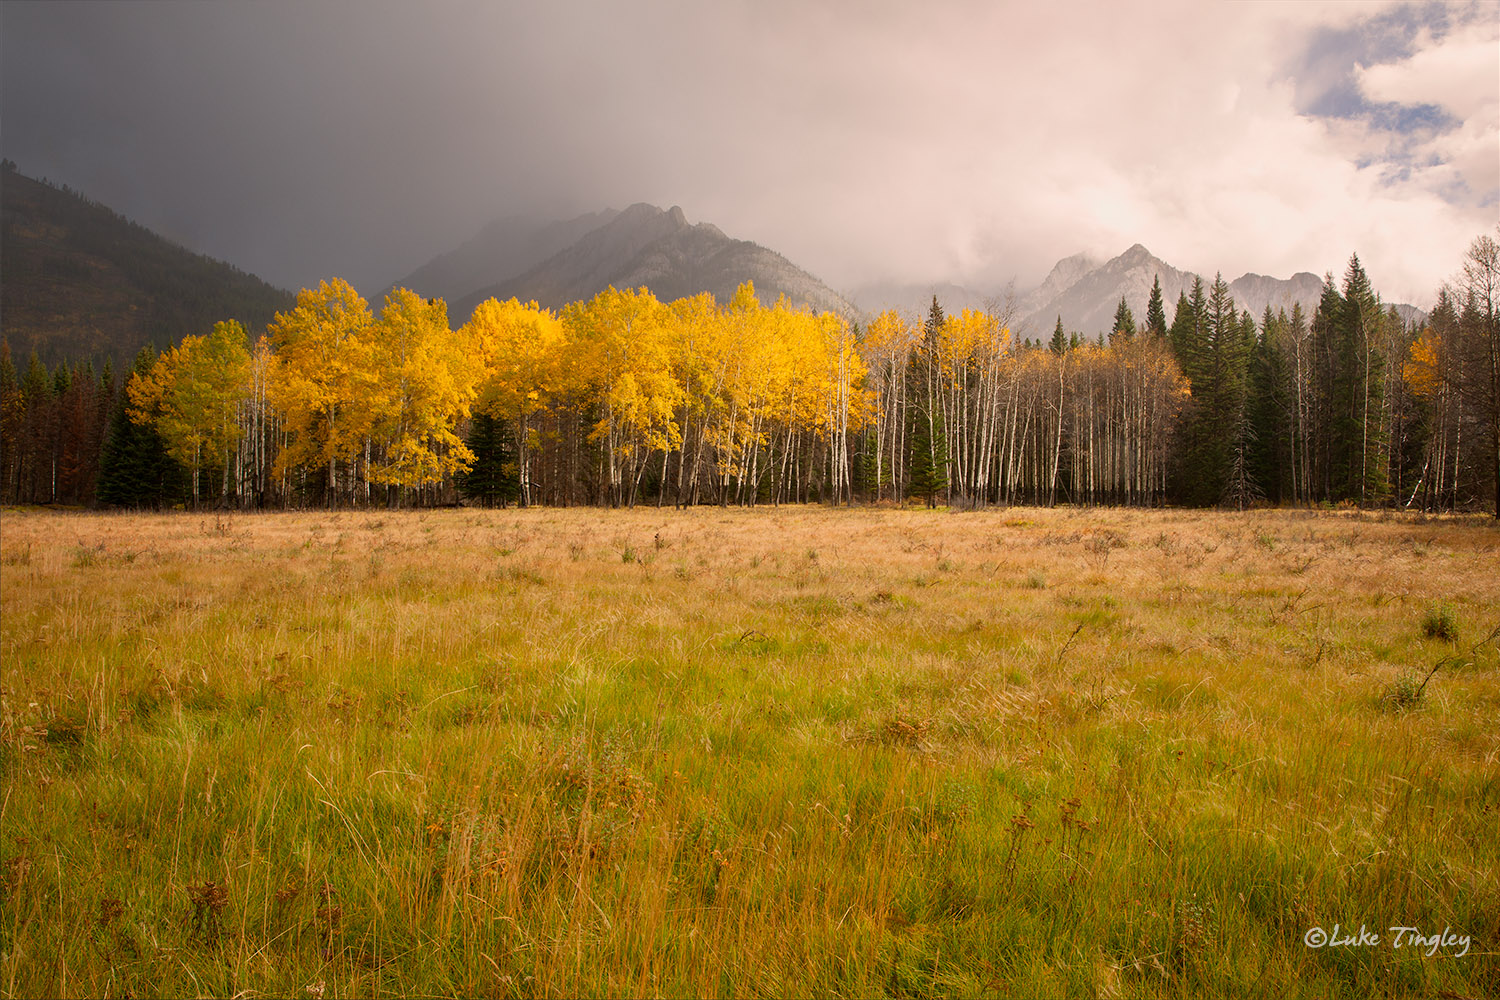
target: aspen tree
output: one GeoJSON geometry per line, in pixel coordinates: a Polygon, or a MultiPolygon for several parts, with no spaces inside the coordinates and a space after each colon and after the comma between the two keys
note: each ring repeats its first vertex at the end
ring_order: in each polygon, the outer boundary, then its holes
{"type": "Polygon", "coordinates": [[[277,360],[269,377],[269,394],[287,432],[287,440],[278,457],[277,470],[327,467],[326,489],[330,503],[336,503],[339,495],[338,462],[352,462],[363,451],[375,416],[368,403],[380,392],[377,373],[372,363],[374,319],[365,300],[345,281],[334,279],[299,293],[295,309],[277,314],[267,333],[277,360]]]}

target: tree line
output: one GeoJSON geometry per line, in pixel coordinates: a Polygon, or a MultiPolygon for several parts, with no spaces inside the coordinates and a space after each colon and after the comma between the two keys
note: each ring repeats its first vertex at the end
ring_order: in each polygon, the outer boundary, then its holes
{"type": "Polygon", "coordinates": [[[1341,503],[1451,510],[1489,505],[1500,485],[1500,342],[1495,299],[1500,257],[1495,240],[1482,236],[1469,247],[1459,281],[1440,290],[1433,314],[1415,326],[1381,303],[1356,255],[1339,281],[1329,274],[1314,314],[1267,310],[1259,319],[1237,309],[1221,276],[1181,294],[1169,323],[1158,280],[1140,325],[1122,299],[1109,337],[1091,343],[1057,325],[1049,342],[1016,341],[1003,308],[945,314],[937,299],[922,319],[888,310],[861,326],[835,314],[760,303],[748,284],[723,304],[706,294],[664,303],[647,290],[607,290],[555,313],[532,303],[485,301],[456,329],[443,302],[398,289],[377,313],[344,281],[307,289],[252,342],[244,326],[228,320],[159,354],[145,347],[123,380],[81,364],[48,369],[33,356],[22,373],[0,347],[0,495],[7,503],[254,507],[440,504],[656,505],[911,502],[967,508],[1011,504],[1245,505],[1341,503]]]}

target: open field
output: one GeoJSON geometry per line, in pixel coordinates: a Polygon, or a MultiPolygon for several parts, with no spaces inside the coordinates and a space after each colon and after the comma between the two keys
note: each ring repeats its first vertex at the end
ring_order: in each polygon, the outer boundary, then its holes
{"type": "Polygon", "coordinates": [[[701,995],[1500,996],[1500,650],[1500,531],[1489,521],[1340,513],[1024,510],[968,514],[883,510],[532,510],[133,516],[8,511],[0,515],[0,763],[0,992],[7,996],[701,995]],[[1307,947],[1304,934],[1332,926],[1380,934],[1379,945],[1307,947]],[[1393,925],[1471,938],[1464,946],[1393,947],[1393,925]]]}

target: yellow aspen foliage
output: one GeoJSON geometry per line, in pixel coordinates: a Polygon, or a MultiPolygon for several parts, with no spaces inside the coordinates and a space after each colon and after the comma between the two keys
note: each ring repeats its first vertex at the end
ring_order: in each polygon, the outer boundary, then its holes
{"type": "Polygon", "coordinates": [[[185,337],[179,345],[163,353],[145,376],[134,375],[127,384],[128,414],[136,424],[152,424],[163,439],[169,454],[191,471],[194,501],[198,501],[200,472],[213,459],[224,467],[243,430],[238,420],[240,403],[247,396],[250,360],[244,326],[233,320],[216,324],[211,334],[185,337]]]}
{"type": "Polygon", "coordinates": [[[456,334],[449,326],[445,302],[439,299],[425,299],[404,288],[390,294],[376,327],[370,356],[379,389],[374,398],[371,432],[379,456],[369,469],[371,482],[408,487],[434,483],[472,465],[474,455],[454,431],[458,421],[470,415],[482,369],[468,329],[456,334]]]}
{"type": "Polygon", "coordinates": [[[346,281],[335,279],[299,293],[295,309],[277,314],[267,333],[276,357],[268,385],[270,400],[280,414],[289,440],[276,460],[279,469],[328,466],[330,487],[334,486],[334,464],[354,458],[363,449],[375,416],[369,404],[379,391],[378,377],[372,365],[373,317],[366,302],[346,281]]]}
{"type": "Polygon", "coordinates": [[[1441,335],[1428,328],[1410,346],[1407,359],[1403,365],[1402,374],[1416,396],[1425,400],[1435,399],[1440,393],[1443,386],[1441,372],[1444,344],[1441,335]]]}
{"type": "Polygon", "coordinates": [[[601,413],[589,437],[604,444],[611,503],[628,502],[638,484],[650,451],[679,448],[683,439],[676,417],[681,390],[672,375],[672,354],[670,346],[671,313],[648,289],[620,291],[610,286],[587,303],[572,303],[563,315],[571,343],[565,377],[579,398],[596,400],[601,413]]]}
{"type": "Polygon", "coordinates": [[[878,361],[893,357],[903,357],[918,343],[919,327],[895,310],[886,310],[875,317],[865,328],[862,340],[862,353],[873,366],[878,361]]]}
{"type": "Polygon", "coordinates": [[[507,422],[515,440],[522,503],[531,504],[531,457],[540,444],[534,417],[546,407],[558,383],[564,347],[565,329],[560,319],[533,301],[524,305],[513,299],[502,303],[492,298],[479,304],[460,334],[468,341],[482,368],[476,411],[507,422]]]}

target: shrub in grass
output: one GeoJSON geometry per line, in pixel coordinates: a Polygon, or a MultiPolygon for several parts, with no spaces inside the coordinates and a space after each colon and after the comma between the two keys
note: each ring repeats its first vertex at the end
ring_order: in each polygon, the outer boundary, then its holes
{"type": "Polygon", "coordinates": [[[1403,677],[1388,686],[1382,694],[1380,701],[1381,707],[1389,711],[1404,711],[1414,708],[1421,702],[1423,695],[1423,688],[1414,678],[1403,677]]]}
{"type": "Polygon", "coordinates": [[[1428,638],[1435,638],[1450,642],[1457,642],[1459,631],[1457,614],[1448,603],[1429,606],[1424,616],[1422,624],[1423,634],[1428,638]]]}

